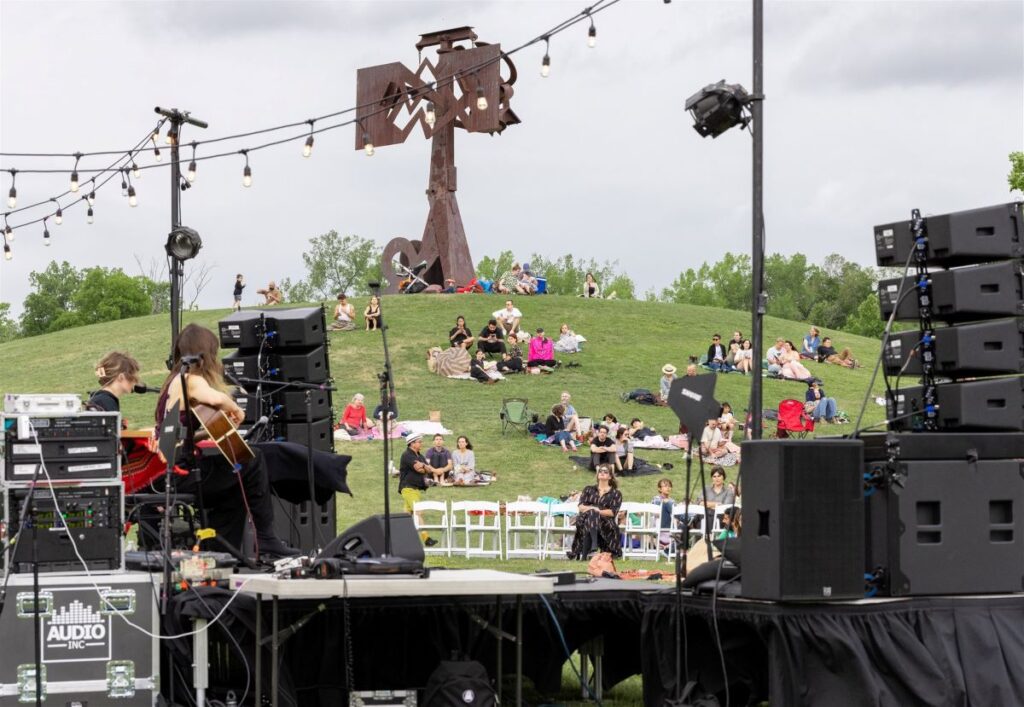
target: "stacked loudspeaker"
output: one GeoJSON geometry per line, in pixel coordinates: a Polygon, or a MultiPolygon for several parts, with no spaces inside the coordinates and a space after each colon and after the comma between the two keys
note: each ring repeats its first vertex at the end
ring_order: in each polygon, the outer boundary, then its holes
{"type": "MultiPolygon", "coordinates": [[[[222,359],[226,375],[237,380],[242,379],[235,400],[245,412],[244,428],[250,427],[263,417],[268,417],[272,440],[290,442],[325,452],[334,452],[333,428],[334,416],[330,385],[331,381],[324,309],[320,307],[237,311],[218,323],[222,348],[237,349],[222,359]],[[300,388],[292,384],[323,385],[322,389],[300,388]],[[263,384],[248,382],[255,380],[273,381],[263,384]]],[[[317,547],[317,537],[333,538],[337,530],[334,498],[322,506],[309,502],[294,504],[275,497],[275,523],[278,536],[303,550],[317,547]]]]}
{"type": "Polygon", "coordinates": [[[899,595],[1011,592],[1024,591],[1024,463],[1024,378],[1024,278],[1021,259],[1024,254],[1021,204],[1014,203],[978,209],[887,224],[874,228],[877,262],[881,266],[914,266],[915,274],[878,283],[882,318],[918,322],[916,329],[890,335],[883,352],[883,365],[889,378],[887,405],[890,434],[864,435],[866,471],[866,568],[886,594],[899,595]],[[919,378],[913,385],[904,385],[909,377],[919,378]]]}

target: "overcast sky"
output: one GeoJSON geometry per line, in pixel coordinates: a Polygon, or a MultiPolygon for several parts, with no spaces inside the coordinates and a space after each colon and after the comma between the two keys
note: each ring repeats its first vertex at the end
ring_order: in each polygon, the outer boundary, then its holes
{"type": "MultiPolygon", "coordinates": [[[[550,78],[539,76],[542,46],[519,52],[513,108],[523,121],[497,137],[457,132],[458,200],[474,261],[509,247],[523,260],[533,251],[553,258],[567,253],[618,261],[642,290],[665,287],[685,268],[750,248],[750,136],[735,129],[715,140],[699,138],[682,103],[702,85],[724,78],[751,88],[751,2],[626,0],[597,16],[598,47],[588,49],[584,24],[552,39],[550,78]]],[[[908,217],[911,208],[940,213],[1009,201],[1007,153],[1024,148],[1024,2],[769,2],[765,14],[765,211],[769,252],[804,252],[815,262],[832,252],[872,265],[872,225],[908,217]]],[[[210,138],[301,120],[355,105],[356,69],[397,60],[415,69],[418,34],[470,24],[483,41],[514,47],[582,9],[585,2],[512,1],[434,2],[49,2],[2,0],[0,4],[0,152],[66,152],[127,148],[155,125],[154,105],[180,107],[209,122],[209,130],[186,132],[184,140],[210,138]]],[[[201,163],[196,184],[183,197],[183,221],[203,236],[201,259],[216,269],[200,305],[227,307],[236,270],[255,283],[303,276],[301,253],[308,239],[333,228],[384,243],[396,236],[420,238],[425,219],[429,144],[419,135],[368,158],[353,148],[353,131],[346,129],[319,136],[311,160],[301,158],[301,141],[251,155],[254,185],[243,189],[241,157],[201,163]]],[[[130,210],[116,180],[98,193],[95,224],[86,226],[83,208],[70,209],[62,226],[50,225],[53,246],[44,249],[40,225],[17,231],[12,262],[0,262],[0,298],[20,310],[31,273],[57,258],[81,267],[107,265],[138,273],[134,258],[159,260],[169,227],[169,178],[163,169],[147,171],[137,185],[140,205],[130,210]]],[[[24,175],[17,177],[19,207],[66,190],[68,175],[24,175]]],[[[3,157],[0,168],[70,168],[72,162],[3,157]]],[[[0,173],[0,196],[6,196],[11,178],[0,173]]],[[[38,214],[11,215],[12,226],[38,214]]]]}

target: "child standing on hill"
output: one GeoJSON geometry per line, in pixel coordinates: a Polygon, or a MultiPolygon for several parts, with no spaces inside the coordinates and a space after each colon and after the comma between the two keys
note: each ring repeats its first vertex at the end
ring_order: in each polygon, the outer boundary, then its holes
{"type": "Polygon", "coordinates": [[[244,279],[242,274],[237,274],[233,290],[233,303],[232,307],[233,311],[240,311],[242,304],[242,293],[245,286],[244,279]]]}

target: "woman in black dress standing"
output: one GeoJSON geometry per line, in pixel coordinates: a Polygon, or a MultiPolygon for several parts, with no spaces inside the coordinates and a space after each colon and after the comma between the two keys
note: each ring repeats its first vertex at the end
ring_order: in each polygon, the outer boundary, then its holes
{"type": "Polygon", "coordinates": [[[622,495],[618,489],[612,465],[602,464],[597,466],[596,475],[597,484],[584,488],[581,495],[576,520],[576,530],[571,551],[569,555],[569,559],[585,559],[591,550],[609,552],[615,558],[621,557],[622,552],[617,521],[617,515],[622,502],[622,495]]]}

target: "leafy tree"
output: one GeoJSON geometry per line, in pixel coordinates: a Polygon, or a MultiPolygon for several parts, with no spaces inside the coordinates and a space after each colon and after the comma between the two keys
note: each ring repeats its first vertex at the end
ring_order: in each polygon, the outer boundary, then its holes
{"type": "Polygon", "coordinates": [[[478,277],[484,279],[491,281],[497,281],[504,272],[511,270],[512,266],[515,261],[512,251],[501,251],[497,258],[491,258],[489,255],[482,258],[477,265],[476,272],[478,277]]]}
{"type": "Polygon", "coordinates": [[[111,269],[95,267],[84,271],[83,279],[74,297],[75,311],[58,317],[52,326],[51,330],[145,315],[150,314],[152,303],[141,278],[129,276],[120,269],[111,269]]]}
{"type": "Polygon", "coordinates": [[[627,275],[623,273],[615,276],[610,281],[606,281],[603,290],[604,296],[608,297],[614,294],[617,299],[626,299],[630,300],[635,299],[635,286],[631,278],[627,275]]]}
{"type": "Polygon", "coordinates": [[[1011,164],[1011,170],[1008,176],[1008,181],[1011,191],[1017,191],[1024,192],[1024,152],[1018,151],[1010,153],[1009,157],[1011,164]]]}
{"type": "Polygon", "coordinates": [[[726,253],[722,260],[713,264],[703,263],[698,270],[689,269],[680,274],[670,286],[662,290],[662,299],[675,302],[704,306],[713,306],[749,312],[752,291],[751,278],[751,265],[749,255],[726,253]]]}
{"type": "Polygon", "coordinates": [[[12,340],[18,337],[20,332],[17,324],[10,315],[11,303],[0,302],[0,343],[12,340]]]}
{"type": "Polygon", "coordinates": [[[382,251],[373,241],[354,235],[341,236],[333,230],[309,240],[311,248],[302,254],[307,276],[305,280],[293,284],[289,282],[291,289],[288,299],[308,301],[331,298],[340,292],[358,295],[368,293],[367,282],[381,279],[380,263],[382,251]]]}
{"type": "Polygon", "coordinates": [[[872,293],[865,297],[857,309],[846,320],[845,330],[851,333],[874,338],[881,338],[885,327],[885,323],[880,314],[880,308],[877,294],[872,293]]]}
{"type": "Polygon", "coordinates": [[[45,270],[40,273],[33,271],[29,277],[32,291],[26,296],[23,305],[24,309],[20,319],[23,336],[33,336],[51,331],[51,326],[59,315],[73,311],[74,305],[73,299],[84,276],[66,261],[59,264],[52,260],[45,270]]]}

